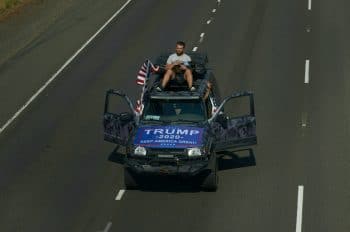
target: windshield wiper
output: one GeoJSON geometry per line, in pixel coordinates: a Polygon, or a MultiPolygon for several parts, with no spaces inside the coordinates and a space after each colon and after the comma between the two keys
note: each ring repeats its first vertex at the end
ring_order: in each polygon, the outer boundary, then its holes
{"type": "Polygon", "coordinates": [[[195,123],[201,123],[202,121],[195,120],[183,119],[178,119],[171,122],[175,123],[177,122],[184,123],[182,122],[195,123]]]}
{"type": "Polygon", "coordinates": [[[146,120],[144,119],[140,121],[143,123],[153,123],[166,124],[171,122],[168,121],[160,120],[152,119],[148,119],[146,120]]]}

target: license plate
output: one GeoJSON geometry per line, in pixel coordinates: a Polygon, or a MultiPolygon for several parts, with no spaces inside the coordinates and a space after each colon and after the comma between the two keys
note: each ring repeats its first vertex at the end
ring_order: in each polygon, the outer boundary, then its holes
{"type": "Polygon", "coordinates": [[[160,154],[159,153],[158,158],[174,158],[174,155],[168,154],[160,154]]]}

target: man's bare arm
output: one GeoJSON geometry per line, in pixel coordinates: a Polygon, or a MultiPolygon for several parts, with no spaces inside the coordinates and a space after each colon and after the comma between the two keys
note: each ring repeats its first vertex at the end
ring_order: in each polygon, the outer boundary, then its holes
{"type": "Polygon", "coordinates": [[[174,65],[175,64],[166,64],[165,68],[166,70],[170,70],[173,69],[174,65]]]}
{"type": "Polygon", "coordinates": [[[170,64],[166,64],[165,69],[166,67],[166,70],[174,69],[172,68],[177,65],[180,65],[184,62],[180,61],[175,61],[174,63],[170,64]]]}

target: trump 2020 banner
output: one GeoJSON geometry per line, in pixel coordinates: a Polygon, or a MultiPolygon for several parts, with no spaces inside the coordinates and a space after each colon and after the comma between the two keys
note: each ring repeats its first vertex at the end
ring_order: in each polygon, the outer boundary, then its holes
{"type": "Polygon", "coordinates": [[[147,126],[145,127],[140,127],[137,132],[134,141],[134,145],[146,147],[161,148],[179,148],[198,147],[202,145],[203,133],[203,128],[184,126],[147,126]]]}

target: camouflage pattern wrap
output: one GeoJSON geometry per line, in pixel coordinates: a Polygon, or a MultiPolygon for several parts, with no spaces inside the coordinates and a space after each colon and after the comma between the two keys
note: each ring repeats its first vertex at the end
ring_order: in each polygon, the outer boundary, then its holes
{"type": "Polygon", "coordinates": [[[211,128],[214,134],[215,140],[219,142],[221,141],[223,142],[227,141],[227,142],[236,140],[245,139],[256,136],[256,124],[255,117],[247,116],[245,117],[236,118],[228,119],[223,117],[219,117],[216,121],[212,123],[211,128]]]}
{"type": "Polygon", "coordinates": [[[126,145],[127,144],[130,137],[130,135],[135,128],[135,124],[133,119],[130,117],[125,117],[118,115],[118,116],[107,114],[106,114],[104,118],[104,135],[106,140],[109,141],[122,145],[126,145]]]}

